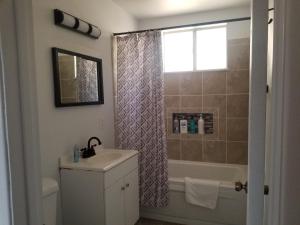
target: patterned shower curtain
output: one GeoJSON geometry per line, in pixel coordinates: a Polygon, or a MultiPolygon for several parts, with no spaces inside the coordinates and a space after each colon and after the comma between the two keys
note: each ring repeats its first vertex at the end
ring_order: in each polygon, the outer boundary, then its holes
{"type": "Polygon", "coordinates": [[[78,101],[81,102],[86,102],[97,101],[98,99],[98,93],[97,72],[97,63],[93,61],[84,59],[80,57],[77,57],[76,67],[77,71],[77,75],[78,95],[78,101]]]}
{"type": "Polygon", "coordinates": [[[131,34],[124,36],[118,36],[114,38],[115,69],[116,129],[116,141],[119,148],[126,149],[134,149],[139,151],[140,195],[140,205],[146,207],[165,207],[168,203],[168,183],[167,160],[165,128],[163,105],[163,85],[162,60],[161,33],[154,31],[135,34],[131,34]]]}

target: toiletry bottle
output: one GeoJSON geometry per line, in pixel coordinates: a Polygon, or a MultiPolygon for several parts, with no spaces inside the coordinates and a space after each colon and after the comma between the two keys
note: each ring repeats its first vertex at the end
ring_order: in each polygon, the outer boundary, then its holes
{"type": "Polygon", "coordinates": [[[179,134],[177,133],[181,132],[179,130],[179,121],[177,117],[175,117],[173,123],[173,133],[179,134]]]}
{"type": "Polygon", "coordinates": [[[80,159],[80,151],[78,146],[76,145],[75,144],[73,151],[73,161],[76,163],[78,163],[80,159]]]}
{"type": "Polygon", "coordinates": [[[202,114],[200,114],[200,117],[198,121],[198,134],[204,134],[205,133],[204,130],[204,121],[202,117],[202,114]]]}
{"type": "Polygon", "coordinates": [[[192,117],[191,131],[192,134],[195,134],[196,133],[197,123],[196,125],[197,121],[197,120],[193,118],[192,117]]]}
{"type": "Polygon", "coordinates": [[[195,122],[193,118],[190,118],[188,121],[188,133],[190,134],[194,134],[195,132],[196,126],[195,122]]]}
{"type": "Polygon", "coordinates": [[[180,133],[185,134],[188,132],[187,125],[187,120],[186,119],[182,119],[181,121],[180,119],[180,133]]]}

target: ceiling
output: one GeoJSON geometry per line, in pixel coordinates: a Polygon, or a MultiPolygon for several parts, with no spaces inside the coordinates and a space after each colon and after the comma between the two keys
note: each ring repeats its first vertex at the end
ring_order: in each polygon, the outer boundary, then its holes
{"type": "Polygon", "coordinates": [[[225,8],[244,6],[250,5],[250,0],[112,0],[128,12],[138,19],[157,17],[176,15],[184,14],[193,13],[204,11],[215,10],[225,8]]]}

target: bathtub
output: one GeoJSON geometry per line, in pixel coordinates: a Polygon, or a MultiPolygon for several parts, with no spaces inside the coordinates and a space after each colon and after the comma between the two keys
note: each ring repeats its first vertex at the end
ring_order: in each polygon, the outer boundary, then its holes
{"type": "Polygon", "coordinates": [[[170,198],[169,207],[157,209],[151,208],[141,208],[141,215],[142,217],[189,225],[246,225],[246,194],[243,192],[236,192],[234,189],[234,182],[239,181],[245,182],[247,174],[247,167],[242,165],[221,164],[173,160],[169,160],[169,180],[170,198]],[[217,180],[221,182],[219,192],[219,196],[217,206],[214,210],[192,205],[185,201],[184,184],[184,177],[189,177],[201,179],[217,180]]]}

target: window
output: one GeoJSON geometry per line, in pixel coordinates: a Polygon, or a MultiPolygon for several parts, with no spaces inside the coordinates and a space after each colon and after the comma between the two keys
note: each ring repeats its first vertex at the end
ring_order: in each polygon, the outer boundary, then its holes
{"type": "Polygon", "coordinates": [[[182,32],[178,32],[166,33],[164,36],[164,68],[165,72],[184,71],[189,71],[193,70],[193,32],[191,31],[180,31],[182,32]]]}
{"type": "Polygon", "coordinates": [[[163,50],[164,72],[178,72],[185,71],[206,70],[227,69],[227,32],[226,25],[222,24],[223,25],[199,27],[187,30],[168,31],[163,33],[163,50]]]}

